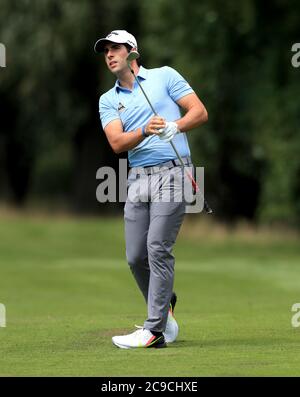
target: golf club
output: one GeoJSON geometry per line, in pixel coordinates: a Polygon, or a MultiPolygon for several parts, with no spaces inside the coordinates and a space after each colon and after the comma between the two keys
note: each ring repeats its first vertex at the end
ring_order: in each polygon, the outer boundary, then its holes
{"type": "MultiPolygon", "coordinates": [[[[152,111],[155,115],[158,115],[151,103],[142,86],[141,85],[134,72],[130,65],[130,63],[138,58],[139,58],[139,54],[137,51],[133,50],[128,54],[127,59],[127,64],[136,81],[144,95],[152,111]]],[[[181,165],[185,170],[187,175],[191,182],[193,188],[196,193],[200,192],[200,189],[190,172],[186,169],[185,165],[172,140],[171,139],[170,143],[181,165]]],[[[204,208],[206,212],[206,213],[210,214],[214,213],[210,207],[207,202],[203,197],[204,204],[204,208]]]]}

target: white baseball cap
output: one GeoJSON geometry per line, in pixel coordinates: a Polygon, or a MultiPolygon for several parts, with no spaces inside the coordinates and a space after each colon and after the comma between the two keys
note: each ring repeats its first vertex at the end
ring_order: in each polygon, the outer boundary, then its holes
{"type": "Polygon", "coordinates": [[[104,46],[107,41],[115,43],[123,44],[127,44],[137,49],[137,42],[134,36],[125,30],[114,30],[105,37],[98,40],[97,41],[94,46],[94,49],[96,53],[100,53],[104,51],[104,46]]]}

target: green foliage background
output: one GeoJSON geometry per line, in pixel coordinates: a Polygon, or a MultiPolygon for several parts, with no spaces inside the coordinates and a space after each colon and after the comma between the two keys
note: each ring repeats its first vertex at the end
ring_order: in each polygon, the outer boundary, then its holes
{"type": "Polygon", "coordinates": [[[243,217],[258,222],[283,222],[295,225],[300,225],[300,147],[299,118],[300,69],[291,66],[292,44],[299,42],[300,6],[296,0],[284,1],[280,0],[266,1],[251,0],[222,2],[217,0],[196,1],[144,0],[137,2],[130,0],[39,0],[0,0],[0,40],[7,47],[7,67],[0,70],[0,198],[23,206],[33,198],[39,201],[63,200],[75,211],[94,213],[106,209],[118,210],[121,206],[100,205],[95,198],[97,169],[104,165],[118,167],[118,159],[109,146],[100,125],[98,114],[98,99],[101,93],[110,88],[115,81],[105,69],[104,60],[93,52],[94,41],[114,29],[127,29],[137,37],[144,67],[152,68],[168,64],[185,76],[207,107],[209,114],[209,123],[189,134],[194,163],[205,168],[205,185],[206,195],[220,219],[233,220],[243,217]]]}

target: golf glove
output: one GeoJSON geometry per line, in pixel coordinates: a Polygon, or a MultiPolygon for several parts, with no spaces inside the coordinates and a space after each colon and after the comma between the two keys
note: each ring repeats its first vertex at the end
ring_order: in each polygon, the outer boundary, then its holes
{"type": "Polygon", "coordinates": [[[166,122],[166,127],[162,129],[159,130],[160,134],[159,133],[159,138],[164,141],[167,142],[171,141],[175,135],[178,131],[178,127],[176,123],[174,122],[166,122]]]}

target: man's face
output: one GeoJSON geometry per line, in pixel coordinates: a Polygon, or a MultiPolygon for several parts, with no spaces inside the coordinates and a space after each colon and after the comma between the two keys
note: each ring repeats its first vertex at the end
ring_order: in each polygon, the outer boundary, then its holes
{"type": "Polygon", "coordinates": [[[104,51],[105,61],[109,69],[112,73],[117,74],[126,68],[127,68],[127,63],[126,61],[128,54],[127,48],[123,44],[111,43],[107,43],[106,45],[105,43],[104,51]]]}

